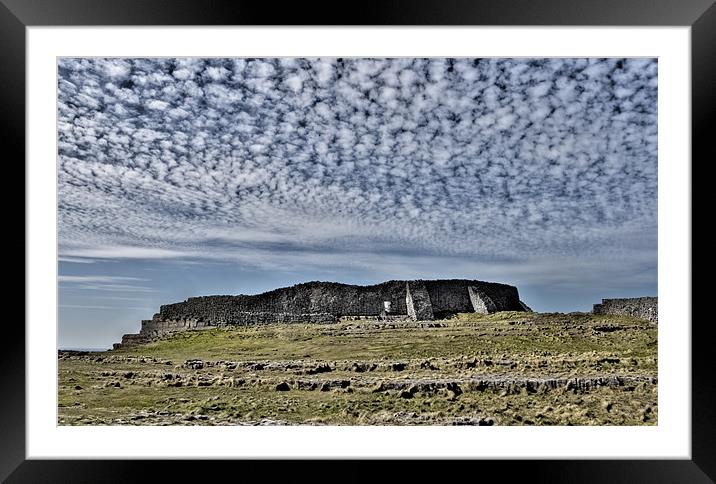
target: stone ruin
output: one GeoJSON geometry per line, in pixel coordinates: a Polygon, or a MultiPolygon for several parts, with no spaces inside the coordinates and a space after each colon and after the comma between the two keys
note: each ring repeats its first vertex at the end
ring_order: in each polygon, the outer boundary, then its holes
{"type": "Polygon", "coordinates": [[[593,314],[620,315],[631,316],[647,320],[654,323],[658,323],[658,297],[639,297],[637,298],[603,299],[601,303],[593,305],[593,314]]]}
{"type": "Polygon", "coordinates": [[[459,312],[475,312],[485,314],[501,311],[531,311],[519,298],[517,288],[509,285],[472,280],[392,280],[380,284],[363,286],[326,282],[309,282],[254,295],[192,297],[183,302],[165,305],[149,320],[143,320],[139,334],[124,335],[121,343],[114,344],[114,348],[136,345],[173,332],[214,327],[278,323],[334,323],[344,319],[402,319],[425,320],[440,319],[459,312]]]}

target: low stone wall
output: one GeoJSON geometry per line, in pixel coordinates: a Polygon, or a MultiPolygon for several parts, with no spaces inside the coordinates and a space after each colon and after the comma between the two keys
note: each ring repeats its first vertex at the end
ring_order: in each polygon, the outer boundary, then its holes
{"type": "Polygon", "coordinates": [[[202,329],[211,326],[209,323],[203,321],[188,319],[180,319],[176,320],[143,320],[140,332],[139,334],[146,337],[157,337],[172,332],[189,330],[194,329],[202,329]]]}
{"type": "Polygon", "coordinates": [[[640,297],[638,298],[602,299],[602,303],[593,305],[593,314],[602,314],[625,315],[644,319],[658,324],[658,297],[640,297]]]}
{"type": "Polygon", "coordinates": [[[113,343],[113,349],[118,349],[122,347],[133,346],[149,342],[153,338],[138,334],[124,334],[121,343],[113,343]]]}
{"type": "Polygon", "coordinates": [[[169,332],[233,325],[238,325],[282,323],[337,323],[337,316],[326,313],[297,314],[287,313],[249,312],[238,312],[233,314],[229,321],[208,321],[197,319],[143,320],[140,334],[148,336],[160,336],[169,332]]]}
{"type": "Polygon", "coordinates": [[[256,325],[278,323],[311,323],[326,324],[335,323],[339,320],[335,315],[324,313],[300,314],[259,312],[255,313],[244,312],[235,314],[231,323],[211,322],[193,319],[157,320],[143,320],[140,332],[136,334],[127,334],[122,336],[122,342],[113,344],[114,349],[141,344],[172,333],[190,330],[197,330],[234,325],[256,325]]]}

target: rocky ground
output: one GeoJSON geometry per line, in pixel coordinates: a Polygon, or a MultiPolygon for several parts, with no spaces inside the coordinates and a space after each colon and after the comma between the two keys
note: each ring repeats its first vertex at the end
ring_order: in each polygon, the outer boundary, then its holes
{"type": "Polygon", "coordinates": [[[183,332],[142,346],[98,353],[59,352],[59,425],[464,425],[655,425],[657,421],[657,325],[637,319],[576,313],[568,314],[499,313],[491,315],[461,314],[447,320],[424,322],[392,321],[349,321],[331,325],[271,325],[183,332]]]}

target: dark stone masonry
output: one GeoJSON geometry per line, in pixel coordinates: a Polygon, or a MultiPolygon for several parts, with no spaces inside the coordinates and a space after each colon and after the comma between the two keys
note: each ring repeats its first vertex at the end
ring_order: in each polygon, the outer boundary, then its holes
{"type": "Polygon", "coordinates": [[[425,320],[439,319],[460,312],[492,313],[498,311],[529,311],[528,307],[520,301],[517,288],[509,285],[471,280],[394,280],[370,286],[351,285],[329,282],[309,282],[254,295],[192,297],[183,302],[160,306],[160,311],[150,320],[143,320],[139,334],[124,335],[121,343],[114,344],[115,348],[139,344],[172,332],[221,326],[281,323],[336,323],[342,318],[404,319],[425,320]]]}
{"type": "Polygon", "coordinates": [[[593,314],[626,315],[641,318],[658,324],[658,297],[640,297],[638,298],[602,299],[602,303],[593,305],[593,314]]]}

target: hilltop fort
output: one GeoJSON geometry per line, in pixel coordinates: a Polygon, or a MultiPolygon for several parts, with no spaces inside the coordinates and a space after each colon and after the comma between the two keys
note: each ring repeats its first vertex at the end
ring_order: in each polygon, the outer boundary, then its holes
{"type": "Polygon", "coordinates": [[[173,332],[219,326],[283,323],[334,323],[344,319],[400,319],[429,320],[438,319],[460,312],[492,313],[498,311],[532,311],[519,298],[517,287],[503,284],[472,280],[393,280],[379,284],[367,286],[352,285],[329,282],[309,282],[254,295],[192,297],[182,302],[162,306],[152,319],[142,321],[140,333],[123,335],[121,344],[114,344],[115,348],[142,343],[173,332]]]}

